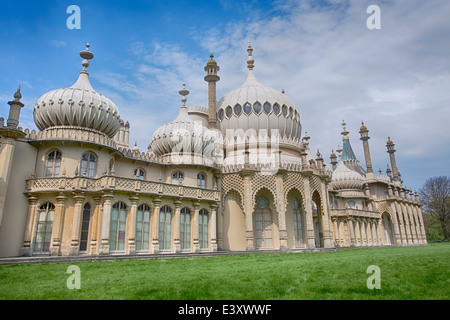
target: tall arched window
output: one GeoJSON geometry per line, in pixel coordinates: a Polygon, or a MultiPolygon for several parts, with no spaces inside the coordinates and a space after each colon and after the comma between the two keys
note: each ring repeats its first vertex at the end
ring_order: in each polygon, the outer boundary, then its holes
{"type": "Polygon", "coordinates": [[[205,209],[201,209],[199,212],[199,227],[199,242],[200,248],[208,248],[208,219],[209,221],[208,211],[205,209]]]}
{"type": "Polygon", "coordinates": [[[37,215],[37,221],[33,252],[37,254],[44,254],[49,253],[50,249],[52,229],[52,226],[54,218],[55,208],[54,204],[47,202],[39,207],[37,215]]]}
{"type": "Polygon", "coordinates": [[[189,208],[182,208],[180,212],[180,248],[181,250],[186,249],[190,249],[191,237],[191,212],[189,208]]]}
{"type": "Polygon", "coordinates": [[[301,211],[300,204],[297,198],[294,198],[294,208],[293,212],[294,226],[295,246],[297,247],[301,247],[304,245],[303,228],[303,216],[301,211]]]}
{"type": "Polygon", "coordinates": [[[83,210],[82,223],[81,233],[80,242],[80,246],[79,250],[82,251],[86,251],[88,242],[89,226],[91,214],[91,205],[87,202],[84,206],[83,210]]]}
{"type": "Polygon", "coordinates": [[[126,226],[127,206],[122,202],[118,202],[113,205],[111,213],[110,236],[110,251],[123,251],[125,248],[125,234],[126,226]]]}
{"type": "Polygon", "coordinates": [[[94,154],[90,152],[87,152],[82,155],[81,161],[80,174],[81,176],[85,175],[90,178],[91,178],[95,177],[96,173],[96,168],[97,158],[94,154]]]}
{"type": "Polygon", "coordinates": [[[47,155],[45,170],[45,177],[55,177],[59,176],[62,156],[61,152],[57,150],[54,150],[47,155]]]}
{"type": "Polygon", "coordinates": [[[162,250],[170,250],[171,248],[171,224],[172,212],[171,208],[167,206],[163,206],[160,210],[159,233],[159,249],[162,250]]]}
{"type": "Polygon", "coordinates": [[[254,212],[254,228],[255,246],[257,249],[262,248],[272,248],[272,227],[273,221],[272,214],[271,210],[269,206],[269,200],[262,196],[257,199],[256,205],[256,209],[254,212]]]}
{"type": "Polygon", "coordinates": [[[136,251],[145,250],[149,249],[149,241],[150,219],[150,208],[147,204],[142,204],[137,208],[136,223],[136,232],[135,239],[136,251]]]}
{"type": "Polygon", "coordinates": [[[184,177],[184,174],[180,171],[175,171],[172,175],[172,184],[176,184],[181,185],[183,184],[184,177]]]}
{"type": "Polygon", "coordinates": [[[197,174],[197,187],[204,189],[206,188],[206,175],[203,173],[201,172],[197,174]]]}

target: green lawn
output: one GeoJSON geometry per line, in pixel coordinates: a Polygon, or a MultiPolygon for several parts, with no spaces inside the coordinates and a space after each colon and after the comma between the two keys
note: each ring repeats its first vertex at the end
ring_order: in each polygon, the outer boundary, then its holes
{"type": "Polygon", "coordinates": [[[71,274],[66,273],[69,264],[58,263],[52,264],[0,266],[0,299],[202,299],[214,300],[229,299],[409,299],[450,299],[450,243],[417,247],[401,247],[362,249],[347,249],[334,252],[312,253],[275,253],[230,255],[213,257],[139,260],[129,260],[109,262],[89,262],[71,263],[80,267],[81,275],[81,289],[68,290],[66,283],[71,274]],[[381,273],[381,289],[368,289],[366,283],[370,274],[365,272],[370,264],[379,266],[381,273]]]}

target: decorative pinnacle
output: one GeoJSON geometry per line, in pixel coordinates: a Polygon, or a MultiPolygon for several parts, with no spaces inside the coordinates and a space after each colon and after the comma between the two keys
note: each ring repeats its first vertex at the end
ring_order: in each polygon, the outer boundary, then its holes
{"type": "Polygon", "coordinates": [[[182,104],[183,107],[187,106],[185,104],[187,100],[186,96],[190,93],[189,92],[185,87],[186,85],[187,84],[183,83],[183,89],[179,91],[179,94],[182,95],[182,100],[181,98],[182,104]]]}
{"type": "Polygon", "coordinates": [[[346,129],[346,124],[344,120],[342,121],[343,131],[340,133],[343,135],[343,139],[348,139],[347,135],[348,135],[349,132],[346,129]]]}
{"type": "Polygon", "coordinates": [[[18,102],[19,102],[22,97],[20,90],[21,88],[20,89],[20,85],[19,83],[18,88],[15,94],[14,95],[15,101],[18,102]]]}
{"type": "Polygon", "coordinates": [[[87,68],[89,65],[89,60],[93,59],[94,55],[89,50],[90,45],[88,42],[86,45],[86,49],[80,52],[80,57],[84,59],[82,62],[83,69],[82,72],[87,73],[87,68]]]}
{"type": "Polygon", "coordinates": [[[247,50],[248,52],[248,57],[247,62],[248,66],[247,66],[249,70],[253,70],[254,66],[254,60],[252,56],[253,49],[252,49],[250,41],[249,40],[249,45],[247,50]]]}
{"type": "Polygon", "coordinates": [[[212,50],[210,55],[211,61],[214,57],[212,50]]]}

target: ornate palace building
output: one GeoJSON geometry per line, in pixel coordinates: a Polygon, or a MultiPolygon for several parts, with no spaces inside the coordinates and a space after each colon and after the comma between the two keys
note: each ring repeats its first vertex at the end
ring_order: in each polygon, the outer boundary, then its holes
{"type": "Polygon", "coordinates": [[[258,250],[307,250],[322,248],[427,244],[418,194],[402,186],[402,180],[396,164],[394,144],[389,138],[386,145],[391,165],[385,175],[373,173],[370,154],[368,129],[363,124],[359,132],[364,151],[365,166],[354,156],[346,126],[343,122],[342,147],[331,154],[329,166],[318,151],[315,156],[311,151],[307,134],[302,136],[300,114],[292,101],[281,91],[264,86],[256,79],[251,45],[247,50],[248,75],[244,83],[217,101],[216,94],[219,67],[212,54],[205,67],[208,88],[207,107],[191,107],[186,104],[189,92],[183,85],[178,113],[172,122],[163,125],[155,131],[145,153],[129,145],[130,124],[122,118],[116,105],[109,99],[92,88],[87,70],[93,56],[88,45],[80,54],[83,68],[76,82],[69,88],[57,89],[44,94],[35,104],[33,114],[38,131],[19,128],[19,116],[22,107],[20,86],[11,102],[8,120],[0,119],[0,256],[152,254],[258,250]]]}

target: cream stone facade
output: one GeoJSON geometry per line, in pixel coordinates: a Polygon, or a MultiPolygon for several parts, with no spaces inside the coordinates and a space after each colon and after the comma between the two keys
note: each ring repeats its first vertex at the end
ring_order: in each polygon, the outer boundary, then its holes
{"type": "Polygon", "coordinates": [[[243,85],[216,101],[216,92],[219,67],[212,54],[205,67],[208,89],[207,108],[186,106],[188,92],[185,86],[180,90],[181,106],[173,121],[163,125],[154,132],[146,153],[129,144],[131,123],[123,120],[118,107],[109,99],[92,88],[87,70],[93,56],[88,45],[80,54],[83,68],[74,86],[44,93],[34,107],[34,118],[38,131],[19,128],[20,112],[23,106],[19,87],[11,103],[7,121],[0,117],[0,257],[46,255],[56,256],[188,253],[224,251],[265,250],[308,250],[312,249],[363,246],[424,245],[426,240],[420,202],[417,194],[404,187],[395,160],[394,143],[389,139],[386,144],[391,163],[386,175],[374,174],[370,157],[368,129],[362,124],[359,134],[363,144],[366,170],[361,166],[350,145],[349,133],[343,122],[342,148],[331,154],[331,166],[325,163],[320,153],[313,157],[307,133],[302,136],[300,114],[291,100],[281,91],[263,86],[255,76],[252,46],[248,46],[248,75],[243,85]]]}

